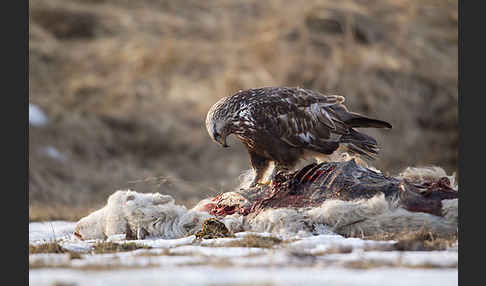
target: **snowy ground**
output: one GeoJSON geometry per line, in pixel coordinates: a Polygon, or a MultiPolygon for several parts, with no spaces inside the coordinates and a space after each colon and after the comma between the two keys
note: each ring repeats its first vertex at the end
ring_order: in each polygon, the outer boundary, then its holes
{"type": "MultiPolygon", "coordinates": [[[[154,239],[133,241],[139,246],[151,247],[125,252],[94,254],[92,250],[97,241],[80,241],[73,238],[72,234],[75,222],[29,223],[29,244],[34,245],[56,240],[64,248],[80,254],[78,258],[68,254],[42,253],[29,255],[29,285],[221,285],[410,285],[458,285],[458,272],[457,267],[458,259],[457,247],[442,251],[421,252],[380,250],[394,241],[382,242],[343,237],[332,233],[313,236],[303,234],[269,248],[235,246],[247,236],[256,233],[237,233],[235,238],[225,238],[197,241],[194,236],[171,240],[154,239]]],[[[121,237],[113,236],[108,240],[120,242],[121,237]]],[[[270,236],[259,232],[258,236],[270,236]]]]}

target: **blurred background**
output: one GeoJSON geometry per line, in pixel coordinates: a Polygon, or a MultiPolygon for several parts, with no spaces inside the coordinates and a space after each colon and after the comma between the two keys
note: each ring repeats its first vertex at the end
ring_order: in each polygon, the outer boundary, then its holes
{"type": "Polygon", "coordinates": [[[344,95],[349,109],[393,123],[393,130],[363,130],[368,134],[374,136],[381,146],[381,156],[372,165],[393,176],[408,166],[438,165],[449,173],[457,172],[458,144],[457,104],[458,96],[458,1],[440,0],[352,0],[330,1],[255,0],[211,1],[187,0],[30,0],[29,63],[29,220],[62,219],[75,220],[104,205],[108,196],[116,190],[129,188],[141,192],[158,192],[172,195],[177,203],[191,207],[201,199],[231,189],[238,184],[240,174],[249,168],[247,151],[234,139],[229,141],[232,148],[222,149],[212,142],[206,132],[204,122],[207,111],[214,102],[241,89],[269,86],[300,86],[328,94],[344,95]]]}

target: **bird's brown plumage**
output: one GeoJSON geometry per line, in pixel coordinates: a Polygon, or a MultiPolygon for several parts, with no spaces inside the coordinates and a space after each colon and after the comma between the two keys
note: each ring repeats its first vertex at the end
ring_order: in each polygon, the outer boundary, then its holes
{"type": "Polygon", "coordinates": [[[346,152],[358,155],[367,159],[373,159],[378,152],[377,143],[373,138],[357,131],[352,128],[359,127],[392,128],[390,123],[370,118],[348,111],[344,104],[344,97],[335,95],[325,96],[317,92],[302,88],[280,87],[265,87],[240,91],[231,96],[224,97],[212,106],[207,115],[206,126],[210,137],[215,141],[226,147],[226,137],[233,134],[242,141],[248,150],[252,166],[256,173],[252,186],[259,182],[267,168],[270,161],[275,161],[276,170],[292,168],[302,158],[307,154],[320,155],[332,155],[341,145],[346,152]]]}

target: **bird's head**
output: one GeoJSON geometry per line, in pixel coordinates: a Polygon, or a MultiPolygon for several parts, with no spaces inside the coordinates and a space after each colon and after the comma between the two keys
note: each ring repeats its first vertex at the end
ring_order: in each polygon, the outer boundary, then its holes
{"type": "Polygon", "coordinates": [[[224,121],[220,120],[216,120],[208,127],[207,125],[208,132],[212,140],[219,144],[223,147],[229,147],[226,142],[226,137],[231,134],[230,133],[228,126],[224,121]]]}
{"type": "Polygon", "coordinates": [[[223,99],[219,101],[214,105],[212,106],[207,115],[206,120],[206,128],[212,140],[219,144],[223,147],[229,147],[226,142],[226,137],[232,133],[232,127],[231,121],[224,116],[225,114],[222,109],[222,102],[223,99]]]}

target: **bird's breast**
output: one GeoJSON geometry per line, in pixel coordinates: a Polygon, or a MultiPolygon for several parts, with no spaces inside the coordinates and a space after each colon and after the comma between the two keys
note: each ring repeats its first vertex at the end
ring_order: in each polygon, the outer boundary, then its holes
{"type": "Polygon", "coordinates": [[[255,149],[256,145],[254,140],[246,136],[240,134],[236,134],[236,137],[250,150],[255,149]]]}

